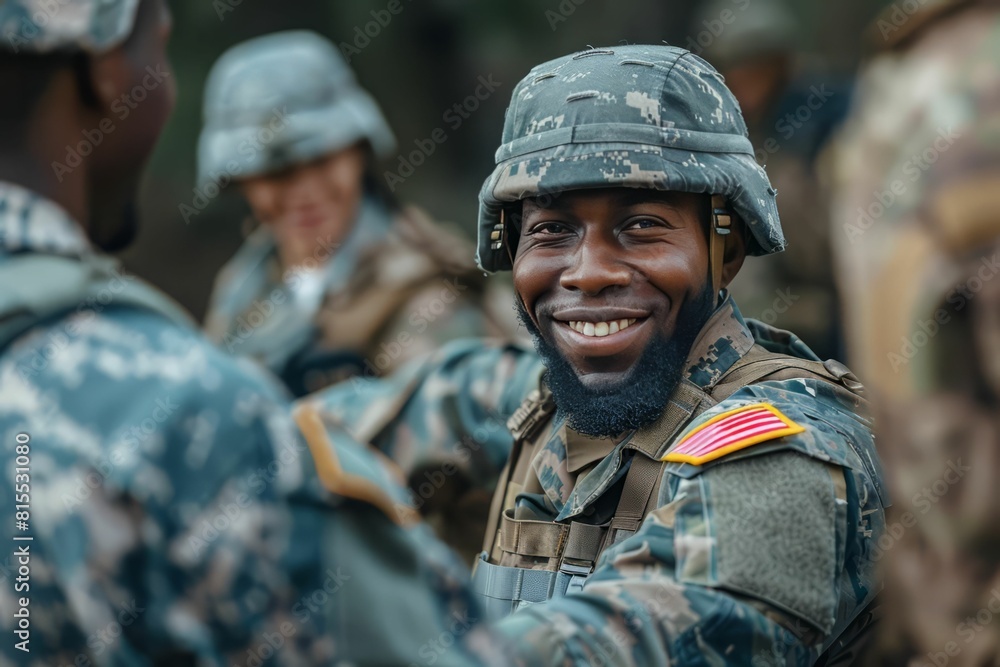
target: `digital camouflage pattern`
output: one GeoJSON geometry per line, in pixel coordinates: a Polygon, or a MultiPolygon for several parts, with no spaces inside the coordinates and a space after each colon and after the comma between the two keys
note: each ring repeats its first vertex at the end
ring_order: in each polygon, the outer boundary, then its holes
{"type": "Polygon", "coordinates": [[[140,0],[4,0],[0,5],[0,49],[16,53],[47,53],[56,51],[79,50],[96,54],[105,52],[119,45],[130,34],[140,0]]]}
{"type": "MultiPolygon", "coordinates": [[[[656,505],[637,533],[606,552],[581,591],[515,612],[497,626],[518,652],[518,665],[639,665],[678,664],[809,665],[880,588],[873,559],[875,541],[883,534],[885,497],[865,407],[843,388],[820,380],[783,379],[745,387],[660,444],[662,454],[686,432],[727,409],[764,401],[807,428],[804,433],[758,445],[702,467],[668,463],[656,505]]],[[[357,439],[369,439],[384,451],[435,460],[454,454],[455,446],[437,453],[436,444],[469,442],[496,432],[499,418],[510,414],[517,396],[538,387],[539,367],[534,355],[514,348],[464,342],[444,349],[431,363],[394,378],[366,382],[363,395],[342,387],[329,389],[312,399],[322,406],[333,436],[345,425],[357,439]]],[[[513,508],[518,517],[547,521],[601,523],[613,512],[635,451],[630,445],[652,434],[643,432],[600,446],[567,428],[559,415],[543,423],[549,441],[532,462],[532,485],[517,492],[513,508]]],[[[730,299],[724,301],[691,350],[686,380],[704,388],[712,385],[757,342],[770,350],[814,360],[814,355],[793,336],[744,319],[730,299]]],[[[510,445],[509,438],[494,437],[497,454],[510,445]]],[[[530,568],[533,562],[508,563],[530,568]]]]}
{"type": "MultiPolygon", "coordinates": [[[[273,234],[265,224],[256,229],[218,276],[206,318],[206,331],[229,353],[254,357],[282,378],[295,395],[303,395],[354,375],[378,376],[459,336],[513,336],[515,325],[509,291],[486,283],[472,261],[473,247],[459,235],[412,206],[399,211],[369,185],[349,236],[339,246],[321,241],[305,267],[285,273],[281,268],[273,234]]],[[[270,34],[238,44],[219,57],[206,83],[203,130],[199,141],[198,168],[201,187],[214,183],[221,187],[244,178],[278,172],[366,141],[376,158],[389,156],[396,142],[375,101],[359,85],[340,52],[327,39],[306,30],[270,34]]]]}
{"type": "Polygon", "coordinates": [[[1000,632],[981,610],[1000,610],[1000,561],[997,556],[1000,420],[1000,220],[1000,143],[995,129],[1000,121],[1000,86],[996,75],[1000,44],[1000,12],[995,3],[945,0],[928,3],[910,17],[888,10],[872,25],[871,36],[879,50],[862,71],[857,103],[830,158],[833,181],[833,235],[848,328],[849,354],[865,383],[878,391],[882,410],[880,444],[899,503],[878,549],[890,594],[881,649],[870,664],[917,662],[960,666],[994,664],[1000,659],[1000,632]]]}
{"type": "Polygon", "coordinates": [[[491,236],[498,226],[503,207],[524,198],[556,194],[567,190],[602,187],[631,187],[724,195],[729,205],[741,216],[750,232],[749,253],[757,256],[781,251],[785,246],[772,188],[763,169],[756,162],[739,106],[717,71],[703,59],[683,49],[665,46],[633,45],[588,50],[538,65],[515,87],[503,129],[502,144],[496,154],[496,167],[480,192],[478,263],[487,271],[508,270],[516,242],[510,239],[499,245],[491,236]]]}
{"type": "Polygon", "coordinates": [[[448,543],[457,549],[470,564],[481,547],[489,504],[500,473],[510,454],[512,437],[505,424],[529,392],[537,386],[543,368],[535,352],[521,345],[469,339],[445,344],[438,352],[410,363],[384,379],[356,378],[301,400],[303,404],[314,405],[330,427],[332,441],[371,443],[401,467],[409,480],[411,502],[448,543]]]}
{"type": "MultiPolygon", "coordinates": [[[[143,307],[123,300],[127,286],[141,281],[117,268],[94,299],[70,301],[0,351],[0,458],[7,473],[0,480],[0,494],[12,500],[18,433],[30,436],[30,509],[27,529],[16,530],[11,516],[0,530],[5,549],[0,571],[4,663],[30,666],[186,664],[212,665],[391,664],[479,664],[473,649],[498,656],[478,627],[483,613],[469,596],[464,568],[423,526],[402,529],[372,504],[326,490],[294,425],[283,393],[250,363],[228,358],[166,309],[143,307]],[[22,608],[19,597],[30,599],[30,654],[15,647],[15,609],[22,608]],[[15,593],[20,562],[15,545],[30,549],[30,579],[15,593]],[[12,542],[13,534],[33,536],[33,541],[12,542]]],[[[19,297],[51,277],[22,268],[39,258],[72,266],[94,260],[93,250],[78,226],[59,207],[14,184],[1,183],[0,200],[0,325],[25,311],[15,310],[19,297]]],[[[407,500],[390,469],[370,451],[341,439],[333,450],[346,472],[399,502],[407,500]]],[[[27,303],[28,312],[53,306],[27,303]]]]}

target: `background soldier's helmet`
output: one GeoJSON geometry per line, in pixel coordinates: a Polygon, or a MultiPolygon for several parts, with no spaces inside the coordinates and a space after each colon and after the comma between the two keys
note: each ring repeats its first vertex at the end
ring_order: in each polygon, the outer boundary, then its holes
{"type": "Polygon", "coordinates": [[[223,185],[232,180],[265,174],[310,161],[364,140],[368,141],[376,157],[385,157],[395,149],[394,137],[376,102],[358,84],[352,71],[340,53],[328,40],[310,31],[288,31],[253,39],[233,47],[223,54],[212,68],[205,88],[204,125],[198,145],[198,178],[200,186],[215,181],[223,185]]]}
{"type": "Polygon", "coordinates": [[[123,42],[133,30],[139,0],[1,0],[0,5],[0,50],[17,54],[46,53],[58,51],[81,51],[98,54],[111,50],[123,42]]]}
{"type": "Polygon", "coordinates": [[[716,70],[704,60],[683,49],[665,46],[634,45],[588,50],[537,66],[516,86],[506,116],[501,146],[496,154],[496,167],[480,192],[478,262],[485,271],[509,270],[516,241],[513,230],[500,228],[503,208],[522,199],[581,189],[604,187],[629,187],[722,195],[749,229],[748,251],[752,256],[779,252],[785,247],[773,190],[763,169],[757,164],[739,105],[716,70]]]}
{"type": "Polygon", "coordinates": [[[744,4],[736,3],[732,0],[710,0],[701,5],[691,26],[692,38],[699,47],[704,49],[704,57],[714,65],[724,70],[767,55],[795,53],[798,49],[800,28],[796,22],[796,18],[784,0],[749,0],[744,4]],[[713,30],[723,30],[719,35],[714,34],[713,30]]]}

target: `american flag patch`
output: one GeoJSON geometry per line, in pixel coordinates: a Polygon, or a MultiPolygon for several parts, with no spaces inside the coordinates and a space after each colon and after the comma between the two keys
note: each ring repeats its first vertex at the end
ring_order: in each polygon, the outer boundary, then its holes
{"type": "Polygon", "coordinates": [[[662,460],[700,465],[756,444],[781,437],[801,433],[807,430],[788,418],[772,405],[760,403],[734,409],[713,417],[684,436],[677,445],[666,453],[662,460]]]}

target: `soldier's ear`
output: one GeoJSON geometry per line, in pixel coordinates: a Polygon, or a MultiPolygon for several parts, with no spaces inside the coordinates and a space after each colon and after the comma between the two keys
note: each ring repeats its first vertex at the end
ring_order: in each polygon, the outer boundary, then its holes
{"type": "Polygon", "coordinates": [[[733,228],[726,240],[721,288],[726,288],[736,276],[741,268],[746,257],[747,249],[746,227],[739,216],[733,213],[733,228]]]}
{"type": "Polygon", "coordinates": [[[79,59],[76,66],[78,91],[84,106],[103,119],[111,116],[113,106],[122,96],[127,88],[132,76],[124,50],[120,47],[108,53],[96,56],[84,56],[79,59]]]}

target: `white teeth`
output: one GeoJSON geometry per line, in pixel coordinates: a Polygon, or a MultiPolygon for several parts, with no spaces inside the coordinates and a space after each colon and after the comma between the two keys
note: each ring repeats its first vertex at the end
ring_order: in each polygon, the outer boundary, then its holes
{"type": "Polygon", "coordinates": [[[617,333],[627,328],[636,322],[637,318],[631,318],[605,322],[596,322],[570,321],[568,323],[569,327],[575,331],[589,337],[603,337],[617,333]]]}

